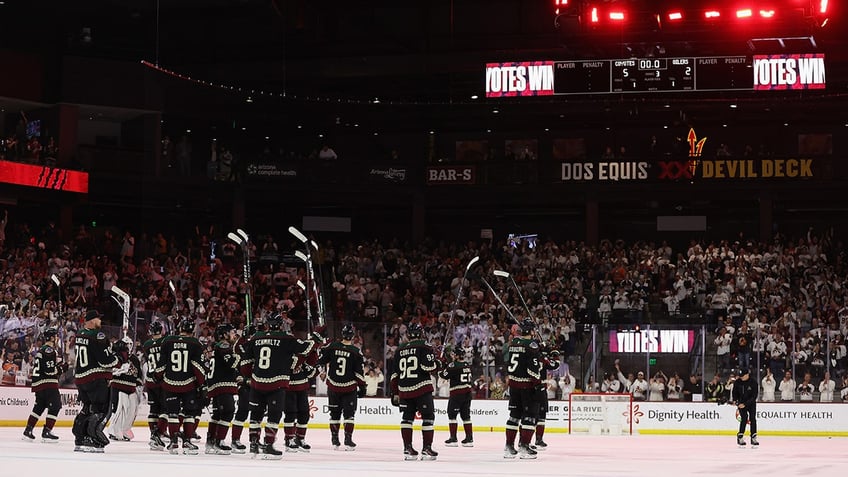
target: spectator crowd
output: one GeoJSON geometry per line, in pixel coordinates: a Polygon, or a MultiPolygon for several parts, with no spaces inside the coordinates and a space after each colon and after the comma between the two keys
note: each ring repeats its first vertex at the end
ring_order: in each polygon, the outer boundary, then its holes
{"type": "MultiPolygon", "coordinates": [[[[537,318],[539,339],[566,357],[546,382],[549,399],[565,399],[574,391],[631,392],[637,400],[688,400],[701,392],[701,376],[689,376],[685,368],[655,372],[646,379],[646,370],[622,370],[620,363],[601,362],[603,380],[583,379],[578,356],[585,350],[584,325],[609,320],[623,314],[649,320],[660,314],[684,321],[692,312],[705,316],[716,328],[710,340],[717,376],[704,385],[704,399],[719,399],[732,383],[731,371],[746,367],[762,374],[763,400],[842,400],[848,390],[845,337],[848,333],[848,276],[843,245],[828,233],[810,232],[794,239],[778,235],[768,244],[741,238],[717,242],[692,241],[687,248],[675,251],[668,243],[602,241],[597,245],[547,240],[534,243],[507,241],[457,244],[429,241],[416,245],[367,241],[342,245],[323,239],[315,261],[329,323],[337,325],[347,321],[358,323],[355,342],[365,354],[369,395],[381,395],[396,347],[406,340],[407,326],[414,321],[422,324],[432,345],[460,347],[475,371],[474,392],[480,397],[504,397],[503,355],[515,322],[529,313],[537,318]],[[481,260],[466,277],[465,266],[474,255],[481,260]],[[496,278],[494,270],[509,271],[511,279],[496,278]],[[497,298],[479,278],[489,281],[497,298]]],[[[245,327],[242,253],[217,229],[196,227],[186,235],[80,226],[72,237],[62,237],[53,223],[37,228],[5,213],[0,229],[0,346],[4,385],[25,385],[44,327],[60,328],[60,348],[67,363],[74,361],[73,338],[86,308],[101,307],[111,318],[110,332],[116,339],[123,330],[109,289],[117,285],[133,297],[129,333],[139,345],[151,320],[161,320],[169,330],[181,316],[194,317],[199,340],[211,346],[215,327],[222,322],[245,327]]],[[[253,272],[248,290],[253,295],[253,321],[261,322],[271,313],[286,312],[297,332],[307,329],[306,298],[296,282],[306,280],[304,265],[291,256],[298,243],[276,242],[284,238],[267,235],[254,237],[247,246],[253,272]]],[[[448,383],[436,382],[439,395],[447,395],[448,383]]],[[[322,392],[323,382],[319,376],[315,392],[322,392]]],[[[72,384],[67,374],[62,384],[72,384]]]]}

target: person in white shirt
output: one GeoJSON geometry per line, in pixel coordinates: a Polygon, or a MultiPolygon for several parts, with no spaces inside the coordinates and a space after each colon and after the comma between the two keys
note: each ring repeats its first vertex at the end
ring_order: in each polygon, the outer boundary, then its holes
{"type": "Polygon", "coordinates": [[[680,377],[679,377],[678,373],[674,373],[672,377],[670,377],[667,386],[667,401],[680,401],[683,387],[683,384],[680,377]]]}
{"type": "Polygon", "coordinates": [[[649,384],[649,391],[648,400],[654,402],[663,401],[663,394],[665,390],[665,376],[662,372],[658,372],[651,380],[649,384]]]}
{"type": "Polygon", "coordinates": [[[820,402],[833,402],[836,384],[830,377],[830,372],[825,372],[823,380],[819,383],[820,402]]]}
{"type": "Polygon", "coordinates": [[[575,387],[575,378],[569,372],[559,378],[559,386],[561,390],[562,400],[568,401],[570,397],[570,394],[574,391],[575,387]]]}
{"type": "Polygon", "coordinates": [[[643,371],[638,371],[636,380],[632,384],[629,389],[633,396],[633,400],[642,401],[646,400],[647,394],[649,387],[649,383],[645,380],[643,371]]]}
{"type": "Polygon", "coordinates": [[[761,400],[764,402],[775,402],[775,397],[776,383],[774,377],[770,368],[766,368],[766,376],[762,380],[762,396],[761,400]]]}
{"type": "Polygon", "coordinates": [[[790,402],[794,401],[795,395],[796,384],[794,380],[790,371],[786,371],[783,379],[778,386],[778,390],[780,391],[781,401],[786,402],[790,402]]]}
{"type": "Polygon", "coordinates": [[[609,373],[605,374],[603,383],[601,383],[601,392],[606,393],[621,393],[622,389],[621,382],[614,376],[609,373]]]}
{"type": "Polygon", "coordinates": [[[842,384],[842,388],[840,392],[840,399],[841,397],[843,403],[848,403],[848,375],[844,375],[846,376],[843,376],[842,384]]]}
{"type": "Polygon", "coordinates": [[[366,396],[371,397],[377,396],[380,384],[384,382],[384,376],[380,368],[370,368],[364,378],[366,385],[366,396]]]}
{"type": "Polygon", "coordinates": [[[730,348],[733,338],[726,328],[722,327],[719,331],[719,335],[715,338],[714,342],[717,347],[717,352],[719,371],[728,369],[730,366],[730,348]]]}
{"type": "Polygon", "coordinates": [[[316,396],[326,396],[328,391],[326,380],[327,378],[326,370],[322,368],[315,381],[315,390],[316,396]]]}
{"type": "Polygon", "coordinates": [[[798,384],[797,389],[799,401],[804,402],[809,402],[813,401],[813,394],[815,387],[811,382],[811,373],[805,373],[802,383],[798,384]]]}

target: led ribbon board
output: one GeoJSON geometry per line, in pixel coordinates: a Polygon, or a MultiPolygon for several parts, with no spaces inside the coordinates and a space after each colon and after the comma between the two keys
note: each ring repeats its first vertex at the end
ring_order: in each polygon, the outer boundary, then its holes
{"type": "Polygon", "coordinates": [[[0,182],[18,185],[47,189],[81,193],[88,193],[89,187],[89,177],[88,173],[47,166],[39,166],[7,161],[0,161],[0,182]]]}

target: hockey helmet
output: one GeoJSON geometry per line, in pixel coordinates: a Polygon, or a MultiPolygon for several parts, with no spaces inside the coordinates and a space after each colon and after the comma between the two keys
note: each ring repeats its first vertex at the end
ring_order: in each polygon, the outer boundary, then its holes
{"type": "Polygon", "coordinates": [[[45,342],[50,340],[56,337],[58,333],[58,332],[57,328],[49,327],[45,329],[44,330],[42,334],[43,339],[45,342]]]}
{"type": "Polygon", "coordinates": [[[268,318],[266,322],[270,330],[279,330],[283,327],[284,319],[282,315],[278,313],[274,313],[268,318]]]}
{"type": "Polygon", "coordinates": [[[535,323],[532,319],[528,317],[523,320],[521,324],[521,333],[525,335],[533,333],[536,327],[535,323]]]}
{"type": "Polygon", "coordinates": [[[127,342],[122,340],[117,340],[112,344],[112,348],[113,352],[117,354],[124,353],[128,353],[129,351],[129,347],[127,342]]]}
{"type": "Polygon", "coordinates": [[[423,334],[423,330],[420,324],[416,323],[410,323],[407,328],[407,335],[409,339],[420,339],[423,334]]]}
{"type": "Polygon", "coordinates": [[[341,331],[341,335],[344,340],[352,340],[355,335],[356,330],[353,324],[348,323],[343,326],[341,331]]]}
{"type": "Polygon", "coordinates": [[[159,321],[154,321],[149,324],[149,326],[148,330],[150,335],[162,335],[164,330],[163,327],[162,323],[159,321]]]}
{"type": "Polygon", "coordinates": [[[178,329],[180,333],[193,334],[195,329],[195,325],[194,320],[186,318],[179,323],[178,329]]]}
{"type": "Polygon", "coordinates": [[[215,334],[215,340],[221,340],[229,337],[230,332],[235,328],[230,324],[226,323],[220,325],[216,327],[215,334]]]}

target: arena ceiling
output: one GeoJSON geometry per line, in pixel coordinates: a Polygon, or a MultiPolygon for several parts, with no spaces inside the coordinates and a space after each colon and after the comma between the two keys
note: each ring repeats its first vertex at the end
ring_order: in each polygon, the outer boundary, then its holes
{"type": "MultiPolygon", "coordinates": [[[[384,121],[383,128],[399,127],[398,117],[409,129],[425,129],[436,123],[445,128],[541,128],[556,124],[599,126],[627,123],[690,121],[725,123],[729,120],[847,121],[844,95],[848,95],[848,61],[841,6],[831,1],[832,17],[823,29],[820,24],[797,20],[763,32],[730,23],[710,28],[694,27],[673,31],[634,23],[626,28],[587,28],[587,4],[577,4],[581,10],[556,18],[554,0],[417,0],[408,2],[349,0],[89,0],[82,2],[27,0],[5,0],[0,7],[0,39],[6,48],[33,50],[52,56],[77,55],[128,61],[147,60],[192,77],[251,90],[284,92],[295,100],[298,118],[279,119],[294,122],[312,116],[353,121],[384,121]],[[736,92],[617,95],[485,100],[484,67],[486,62],[611,58],[650,56],[774,53],[785,52],[824,52],[828,58],[828,89],[826,94],[784,93],[753,94],[736,92]],[[757,38],[796,37],[782,44],[757,38]]],[[[245,95],[221,94],[213,106],[199,105],[196,112],[205,116],[222,109],[274,120],[280,102],[246,101],[245,95]]],[[[644,1],[600,2],[601,7],[620,6],[630,13],[674,8],[673,3],[644,1]]],[[[796,6],[806,0],[782,0],[780,8],[796,6]]]]}

